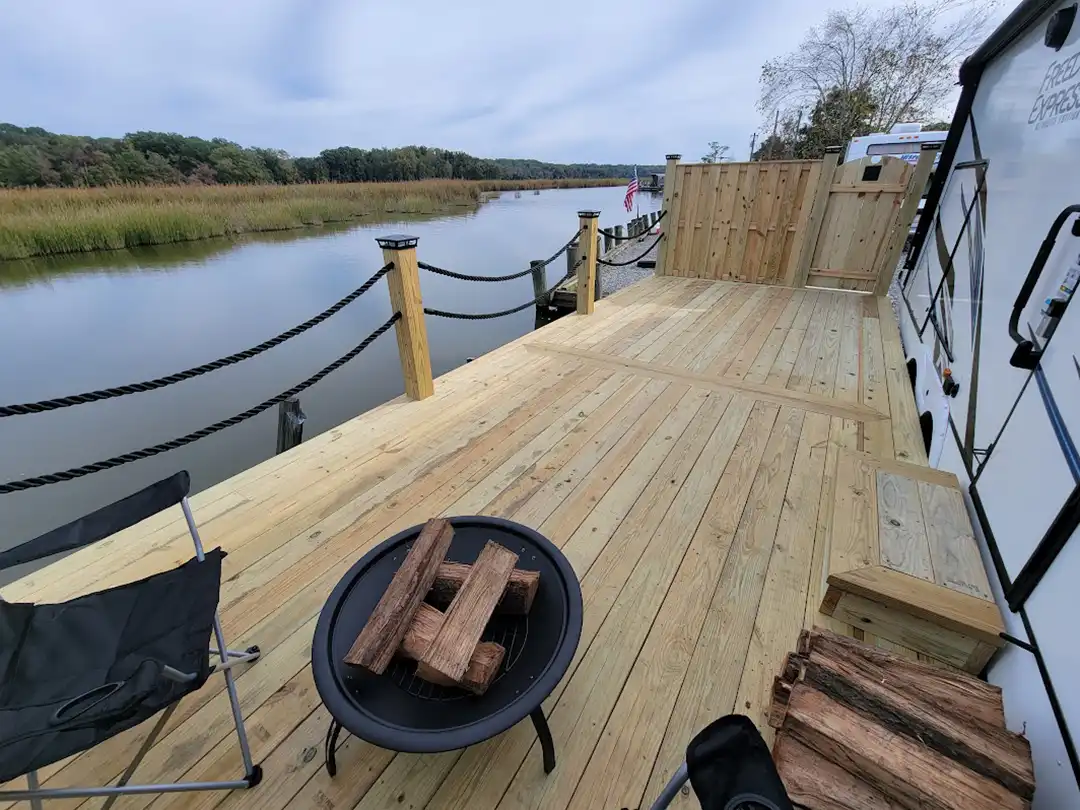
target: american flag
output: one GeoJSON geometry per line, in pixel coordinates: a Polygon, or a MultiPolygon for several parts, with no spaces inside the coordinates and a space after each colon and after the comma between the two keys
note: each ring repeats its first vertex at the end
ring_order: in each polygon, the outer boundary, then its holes
{"type": "Polygon", "coordinates": [[[638,181],[636,165],[634,169],[634,174],[627,187],[624,200],[624,205],[627,212],[633,211],[633,199],[638,190],[638,181]]]}

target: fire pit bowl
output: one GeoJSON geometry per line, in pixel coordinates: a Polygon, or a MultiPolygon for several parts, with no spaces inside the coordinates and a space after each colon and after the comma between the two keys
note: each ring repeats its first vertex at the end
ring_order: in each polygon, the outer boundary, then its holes
{"type": "Polygon", "coordinates": [[[340,727],[373,744],[396,751],[423,753],[460,749],[495,736],[529,716],[535,724],[543,751],[546,772],[554,767],[554,751],[541,704],[564,675],[576,650],[582,627],[582,600],[579,583],[568,561],[550,541],[531,528],[501,518],[468,516],[450,518],[454,533],[447,560],[472,564],[490,539],[519,554],[518,568],[540,571],[539,587],[528,616],[493,615],[482,640],[503,644],[507,653],[492,685],[480,697],[457,688],[437,686],[415,677],[416,664],[396,658],[381,676],[342,661],[423,527],[419,524],[388,539],[362,557],[338,583],[320,614],[312,647],[313,676],[320,695],[334,721],[327,736],[327,765],[332,775],[336,769],[333,753],[340,727]]]}

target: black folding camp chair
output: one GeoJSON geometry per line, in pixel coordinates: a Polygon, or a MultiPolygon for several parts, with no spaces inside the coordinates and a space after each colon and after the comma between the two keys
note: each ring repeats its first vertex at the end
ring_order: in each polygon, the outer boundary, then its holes
{"type": "Polygon", "coordinates": [[[180,567],[142,580],[56,604],[7,603],[0,599],[0,784],[24,775],[29,783],[26,790],[0,790],[0,800],[28,800],[36,810],[44,799],[106,797],[105,809],[120,795],[242,789],[255,786],[261,780],[261,768],[253,764],[231,668],[259,657],[257,646],[241,652],[227,649],[217,611],[223,553],[219,547],[205,553],[188,501],[189,473],[180,472],[110,505],[0,554],[0,570],[92,544],[179,503],[195,547],[195,557],[180,567]],[[245,771],[242,780],[159,784],[128,784],[133,774],[184,696],[198,689],[216,672],[223,672],[245,771]],[[36,771],[41,767],[86,750],[160,713],[159,718],[115,786],[41,788],[36,771]],[[212,633],[216,650],[208,649],[212,633]]]}

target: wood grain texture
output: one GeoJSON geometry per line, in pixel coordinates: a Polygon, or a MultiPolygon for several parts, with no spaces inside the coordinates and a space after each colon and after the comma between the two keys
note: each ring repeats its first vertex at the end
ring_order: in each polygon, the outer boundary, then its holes
{"type": "Polygon", "coordinates": [[[988,601],[994,600],[962,495],[958,490],[934,485],[926,482],[919,482],[918,487],[929,543],[929,550],[933,561],[934,579],[940,585],[988,601]]]}
{"type": "MultiPolygon", "coordinates": [[[[515,568],[511,573],[504,593],[496,606],[495,612],[516,615],[528,614],[539,586],[540,572],[515,568]]],[[[468,577],[473,567],[468,564],[444,561],[439,567],[427,599],[436,607],[444,607],[449,605],[468,577]]]]}
{"type": "Polygon", "coordinates": [[[898,734],[885,731],[875,723],[852,709],[803,684],[795,684],[788,702],[785,727],[797,739],[874,787],[892,796],[904,807],[914,810],[1028,810],[1031,804],[993,780],[977,774],[926,746],[898,734]]]}
{"type": "Polygon", "coordinates": [[[903,805],[888,798],[885,794],[863,781],[801,742],[789,733],[779,732],[773,747],[773,758],[790,800],[797,806],[806,810],[903,810],[903,805]]]}
{"type": "MultiPolygon", "coordinates": [[[[495,642],[480,642],[475,647],[464,674],[459,683],[431,670],[417,673],[420,677],[442,686],[460,686],[477,695],[484,693],[493,681],[505,656],[505,648],[495,642]]],[[[425,603],[420,605],[398,651],[401,656],[412,661],[420,661],[440,631],[446,616],[436,608],[425,603]]]]}
{"type": "Polygon", "coordinates": [[[345,663],[363,667],[377,674],[384,672],[404,638],[417,609],[430,589],[453,538],[453,529],[448,520],[434,519],[426,523],[380,599],[363,629],[344,658],[345,663]]]}
{"type": "Polygon", "coordinates": [[[880,532],[881,563],[889,568],[930,581],[934,581],[934,570],[931,560],[931,548],[927,538],[927,529],[923,519],[923,510],[919,493],[920,483],[909,478],[877,470],[877,491],[880,532]]]}
{"type": "Polygon", "coordinates": [[[406,394],[416,401],[432,396],[434,389],[425,318],[423,308],[415,246],[410,248],[383,250],[384,262],[393,266],[386,276],[392,310],[401,314],[401,318],[394,324],[406,394]]]}
{"type": "Polygon", "coordinates": [[[518,555],[494,542],[489,541],[479,555],[468,576],[447,610],[441,628],[419,661],[418,674],[428,680],[441,676],[455,682],[461,682],[472,658],[475,649],[502,595],[518,559],[518,555]]]}

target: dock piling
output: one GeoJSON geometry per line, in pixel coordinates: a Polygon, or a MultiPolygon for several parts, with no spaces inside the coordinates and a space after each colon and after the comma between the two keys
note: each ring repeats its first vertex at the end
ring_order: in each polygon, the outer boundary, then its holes
{"type": "Polygon", "coordinates": [[[537,306],[545,306],[549,303],[548,296],[545,295],[548,288],[546,276],[546,266],[543,260],[530,260],[531,274],[534,296],[537,300],[537,306]]]}
{"type": "Polygon", "coordinates": [[[579,250],[584,252],[574,259],[575,263],[584,255],[585,260],[577,266],[577,313],[587,315],[594,312],[597,259],[596,250],[598,231],[598,211],[579,211],[579,220],[582,231],[578,241],[580,246],[579,250]]]}
{"type": "Polygon", "coordinates": [[[301,408],[298,397],[293,397],[279,403],[278,412],[278,424],[276,454],[280,454],[297,446],[302,442],[303,426],[307,418],[301,408]]]}
{"type": "Polygon", "coordinates": [[[400,313],[401,318],[394,324],[406,394],[413,399],[425,399],[434,393],[429,347],[419,281],[419,271],[416,255],[417,237],[400,234],[395,234],[375,239],[383,251],[384,262],[394,265],[386,276],[393,311],[400,313]]]}

